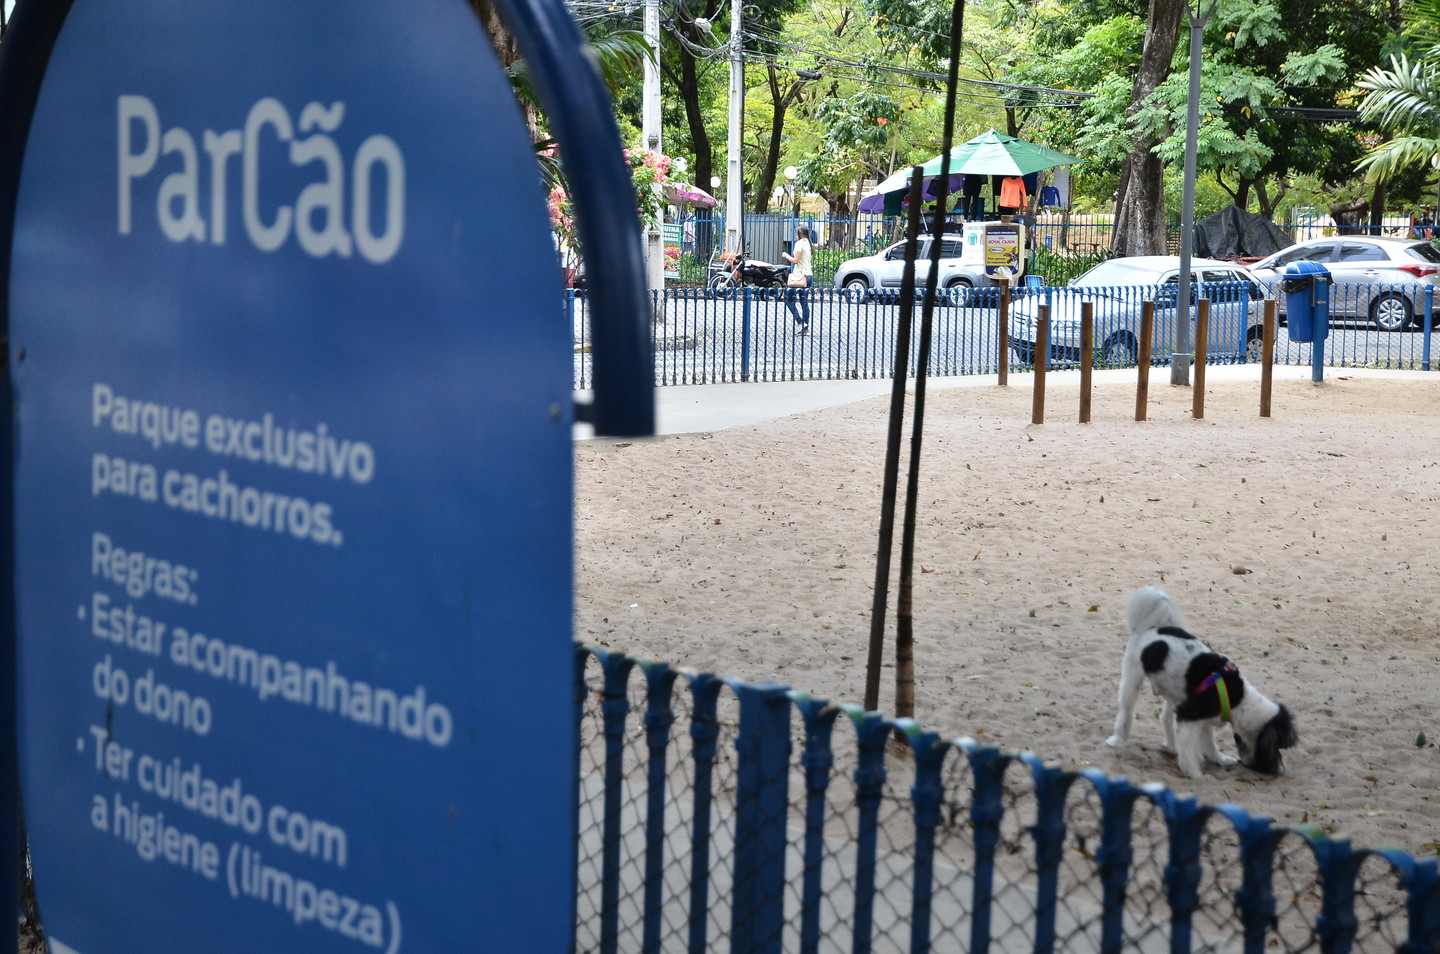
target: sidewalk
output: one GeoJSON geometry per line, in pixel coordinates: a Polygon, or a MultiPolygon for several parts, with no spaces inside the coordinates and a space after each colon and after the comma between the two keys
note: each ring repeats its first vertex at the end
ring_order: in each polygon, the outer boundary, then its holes
{"type": "MultiPolygon", "coordinates": [[[[890,394],[894,383],[889,379],[749,383],[655,387],[657,436],[704,432],[744,426],[890,394]]],[[[1259,381],[1261,368],[1256,364],[1211,366],[1206,369],[1206,382],[1245,380],[1259,381]]],[[[1382,371],[1353,368],[1325,368],[1326,376],[1407,378],[1437,380],[1436,372],[1410,371],[1382,371]]],[[[992,387],[998,384],[997,374],[927,378],[927,390],[969,387],[992,387]]],[[[1094,371],[1092,379],[1094,386],[1135,384],[1137,371],[1132,369],[1094,371]]],[[[1046,382],[1055,387],[1079,386],[1079,370],[1049,371],[1046,382]]],[[[1274,366],[1274,380],[1310,379],[1310,366],[1285,366],[1274,366]]],[[[1033,387],[1033,374],[1011,372],[1008,377],[1008,387],[1027,390],[1033,387]]],[[[1170,369],[1156,366],[1150,372],[1150,388],[1169,387],[1170,369]]],[[[595,439],[589,426],[576,424],[575,439],[595,439]]],[[[915,378],[907,380],[906,391],[913,394],[915,378]]]]}

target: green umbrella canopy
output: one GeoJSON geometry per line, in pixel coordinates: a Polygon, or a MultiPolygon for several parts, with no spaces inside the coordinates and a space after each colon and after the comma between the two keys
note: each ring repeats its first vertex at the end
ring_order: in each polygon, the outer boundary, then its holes
{"type": "MultiPolygon", "coordinates": [[[[951,149],[951,174],[1017,176],[1056,166],[1077,163],[1081,159],[1041,146],[991,130],[951,149]]],[[[889,177],[861,200],[860,211],[868,212],[883,211],[887,215],[898,214],[909,183],[911,168],[906,168],[889,177]]],[[[924,177],[929,180],[940,175],[943,153],[925,162],[922,167],[924,177]]],[[[951,191],[958,189],[958,179],[951,181],[951,191]]]]}
{"type": "MultiPolygon", "coordinates": [[[[1077,163],[1080,159],[1043,146],[1015,138],[992,129],[987,132],[951,149],[950,174],[1017,176],[1056,166],[1077,163]]],[[[940,154],[923,164],[925,176],[940,175],[944,155],[940,154]]]]}

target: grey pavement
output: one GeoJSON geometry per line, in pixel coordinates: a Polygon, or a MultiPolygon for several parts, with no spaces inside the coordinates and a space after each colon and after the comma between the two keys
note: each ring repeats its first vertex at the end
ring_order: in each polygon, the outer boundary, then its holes
{"type": "MultiPolygon", "coordinates": [[[[890,394],[893,385],[890,379],[747,383],[655,387],[657,436],[708,432],[750,425],[890,394]]],[[[927,390],[996,386],[998,378],[994,374],[927,378],[927,390]]],[[[1437,380],[1435,372],[1383,371],[1349,368],[1326,368],[1325,378],[1373,376],[1437,380]]],[[[1261,368],[1257,365],[1216,365],[1206,369],[1207,381],[1259,380],[1261,368]]],[[[1133,369],[1094,371],[1094,385],[1134,383],[1137,372],[1133,369]]],[[[1310,379],[1312,370],[1308,366],[1275,366],[1274,380],[1310,379]]],[[[1055,386],[1078,385],[1079,371],[1051,371],[1046,379],[1055,386]]],[[[1033,386],[1033,373],[1011,373],[1008,377],[1009,387],[1026,390],[1033,386]]],[[[1150,388],[1169,387],[1169,368],[1152,368],[1150,388]]],[[[592,430],[587,425],[575,425],[575,439],[594,439],[592,430]]],[[[907,393],[914,393],[915,378],[907,380],[907,393]]]]}

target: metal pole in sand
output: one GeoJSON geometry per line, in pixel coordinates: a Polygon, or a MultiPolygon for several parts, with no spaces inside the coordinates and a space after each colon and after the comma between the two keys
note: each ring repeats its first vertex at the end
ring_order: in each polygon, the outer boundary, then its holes
{"type": "Polygon", "coordinates": [[[882,510],[880,522],[870,635],[867,658],[864,706],[867,711],[877,711],[880,673],[883,661],[883,637],[888,605],[888,591],[898,477],[898,471],[915,290],[915,261],[917,253],[923,174],[918,165],[913,171],[909,195],[909,213],[906,231],[907,245],[900,297],[900,311],[896,333],[894,378],[892,386],[883,481],[882,510]]]}

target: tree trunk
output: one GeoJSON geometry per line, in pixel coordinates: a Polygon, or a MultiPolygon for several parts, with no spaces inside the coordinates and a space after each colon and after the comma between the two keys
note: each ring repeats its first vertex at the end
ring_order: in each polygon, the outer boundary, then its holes
{"type": "Polygon", "coordinates": [[[775,181],[782,142],[782,136],[788,108],[798,97],[804,81],[791,83],[782,93],[779,74],[773,61],[767,63],[767,83],[772,102],[772,112],[770,138],[756,191],[754,208],[756,212],[766,212],[775,181]]]}
{"type": "Polygon", "coordinates": [[[1370,203],[1369,234],[1376,235],[1382,234],[1384,214],[1387,202],[1388,191],[1386,182],[1382,180],[1375,183],[1370,203]]]}
{"type": "Polygon", "coordinates": [[[1255,187],[1260,214],[1273,221],[1275,206],[1270,197],[1266,188],[1263,180],[1256,180],[1255,187]]]}
{"type": "MultiPolygon", "coordinates": [[[[470,5],[488,36],[503,68],[508,70],[522,56],[515,37],[501,19],[499,13],[489,0],[469,0],[470,5]]],[[[533,107],[526,105],[524,111],[526,125],[532,140],[538,139],[538,118],[533,107]]]]}
{"type": "Polygon", "coordinates": [[[1327,207],[1332,218],[1342,233],[1359,231],[1365,219],[1369,206],[1369,200],[1365,198],[1360,198],[1341,203],[1332,204],[1327,207]]]}
{"type": "MultiPolygon", "coordinates": [[[[1165,253],[1166,212],[1163,188],[1163,161],[1151,150],[1156,141],[1136,135],[1121,170],[1112,247],[1113,255],[1120,256],[1165,253]]],[[[1146,29],[1140,65],[1132,91],[1131,104],[1127,111],[1127,118],[1134,115],[1168,74],[1188,10],[1185,0],[1152,0],[1146,29]]]]}

